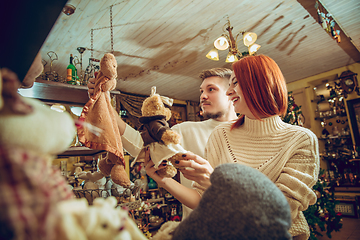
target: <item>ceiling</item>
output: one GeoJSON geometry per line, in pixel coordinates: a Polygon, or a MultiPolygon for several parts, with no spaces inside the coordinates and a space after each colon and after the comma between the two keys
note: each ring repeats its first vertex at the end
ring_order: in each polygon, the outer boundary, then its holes
{"type": "MultiPolygon", "coordinates": [[[[231,68],[231,64],[224,62],[228,51],[219,51],[220,61],[209,60],[205,56],[213,47],[213,41],[223,33],[223,27],[229,18],[235,34],[241,31],[252,31],[258,34],[257,43],[261,45],[258,54],[268,55],[278,63],[288,83],[360,61],[360,1],[356,0],[339,1],[335,0],[320,0],[324,7],[331,13],[341,29],[342,43],[337,43],[321,26],[314,17],[316,17],[315,0],[286,0],[282,1],[268,0],[207,0],[99,0],[95,1],[83,0],[71,0],[67,3],[76,7],[75,13],[69,16],[61,13],[41,49],[42,58],[49,63],[45,67],[45,71],[49,71],[50,66],[49,51],[55,52],[59,58],[53,62],[52,69],[65,78],[70,53],[80,58],[77,47],[86,47],[82,57],[84,71],[88,64],[91,56],[98,59],[111,50],[110,8],[112,10],[113,48],[118,64],[118,80],[117,89],[123,92],[148,95],[152,86],[156,86],[159,94],[182,100],[198,101],[200,80],[198,76],[202,70],[217,67],[226,67],[231,68]],[[93,28],[93,52],[91,44],[91,32],[93,28]]],[[[248,49],[240,42],[238,46],[241,52],[248,49]]],[[[76,65],[80,73],[80,65],[76,65]]]]}

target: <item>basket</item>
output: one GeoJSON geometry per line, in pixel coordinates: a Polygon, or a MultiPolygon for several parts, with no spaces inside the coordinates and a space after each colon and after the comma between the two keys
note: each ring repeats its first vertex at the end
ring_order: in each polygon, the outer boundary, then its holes
{"type": "Polygon", "coordinates": [[[117,188],[105,189],[73,189],[73,192],[77,198],[86,198],[88,202],[89,205],[92,205],[94,199],[99,197],[106,198],[110,196],[115,196],[118,200],[118,206],[127,208],[130,210],[139,208],[141,204],[140,191],[140,187],[128,187],[130,188],[126,188],[121,192],[119,192],[117,188]],[[130,199],[134,200],[135,198],[135,201],[130,201],[130,199]]]}

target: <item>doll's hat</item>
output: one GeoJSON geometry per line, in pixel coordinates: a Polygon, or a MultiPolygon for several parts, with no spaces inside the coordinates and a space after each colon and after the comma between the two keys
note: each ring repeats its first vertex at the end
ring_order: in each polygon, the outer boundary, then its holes
{"type": "Polygon", "coordinates": [[[249,239],[253,240],[274,239],[280,240],[292,239],[288,231],[291,225],[291,214],[289,205],[284,195],[276,185],[265,175],[257,170],[247,166],[235,163],[229,163],[218,166],[211,175],[210,180],[212,185],[205,191],[199,204],[190,215],[181,222],[174,232],[173,240],[185,239],[230,240],[234,239],[242,240],[249,239]]]}

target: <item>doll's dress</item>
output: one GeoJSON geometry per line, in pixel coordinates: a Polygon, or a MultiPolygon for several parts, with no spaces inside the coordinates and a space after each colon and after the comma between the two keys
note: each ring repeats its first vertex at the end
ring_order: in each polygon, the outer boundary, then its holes
{"type": "Polygon", "coordinates": [[[93,149],[104,150],[116,155],[125,167],[125,163],[123,153],[123,148],[119,131],[116,119],[116,112],[112,106],[110,96],[110,90],[114,89],[116,85],[116,79],[110,79],[102,74],[100,69],[100,73],[96,76],[94,93],[85,105],[81,114],[80,119],[102,129],[102,133],[98,136],[93,133],[87,128],[79,128],[78,133],[79,141],[89,148],[93,149]]]}

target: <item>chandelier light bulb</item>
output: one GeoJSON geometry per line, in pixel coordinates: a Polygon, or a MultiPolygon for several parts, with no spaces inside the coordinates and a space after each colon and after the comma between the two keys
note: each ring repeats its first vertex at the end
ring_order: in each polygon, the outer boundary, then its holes
{"type": "Polygon", "coordinates": [[[257,51],[261,46],[258,44],[255,43],[253,44],[248,48],[249,54],[250,55],[252,55],[257,52],[257,51]]]}
{"type": "Polygon", "coordinates": [[[247,41],[251,42],[252,41],[252,37],[249,35],[247,35],[246,38],[247,41]]]}
{"type": "Polygon", "coordinates": [[[214,41],[214,45],[216,49],[220,50],[224,50],[228,48],[229,47],[229,43],[227,39],[223,36],[220,37],[214,41]]]}
{"type": "Polygon", "coordinates": [[[229,62],[230,63],[235,62],[239,60],[236,55],[230,52],[229,52],[226,58],[226,61],[224,62],[229,62]]]}
{"type": "Polygon", "coordinates": [[[216,48],[212,48],[214,49],[210,50],[206,56],[208,59],[212,60],[217,61],[219,60],[219,56],[218,51],[216,48]]]}

